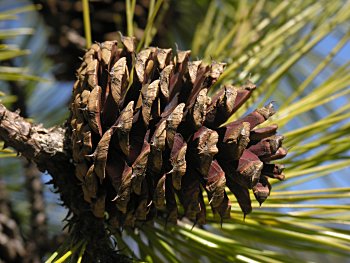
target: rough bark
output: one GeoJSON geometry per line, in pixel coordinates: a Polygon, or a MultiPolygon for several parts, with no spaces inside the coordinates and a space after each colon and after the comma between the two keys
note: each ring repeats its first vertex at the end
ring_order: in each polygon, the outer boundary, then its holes
{"type": "Polygon", "coordinates": [[[16,112],[12,112],[6,109],[6,107],[0,104],[0,139],[4,141],[5,145],[13,148],[21,155],[31,161],[35,162],[41,172],[47,172],[52,176],[54,185],[60,189],[61,197],[66,206],[74,212],[82,209],[77,210],[76,207],[80,207],[85,202],[74,193],[63,189],[79,189],[74,177],[74,166],[70,158],[69,147],[66,149],[66,134],[67,130],[61,127],[54,127],[47,129],[42,126],[31,123],[27,121],[16,112]],[[72,201],[66,202],[67,198],[72,201]]]}
{"type": "Polygon", "coordinates": [[[7,145],[12,147],[29,160],[33,160],[38,165],[41,170],[48,170],[46,166],[54,161],[59,161],[59,164],[64,163],[69,165],[69,157],[64,150],[64,141],[65,131],[63,128],[57,127],[46,129],[39,125],[35,125],[27,121],[19,116],[18,112],[12,112],[6,109],[7,108],[0,103],[0,137],[7,145]]]}
{"type": "Polygon", "coordinates": [[[83,238],[89,242],[84,257],[84,262],[95,262],[97,257],[102,262],[107,262],[112,258],[118,260],[115,262],[130,262],[125,256],[117,255],[111,246],[108,234],[105,230],[103,219],[99,219],[93,216],[88,205],[84,200],[79,183],[74,174],[75,167],[72,161],[70,145],[70,130],[63,127],[59,127],[45,128],[41,125],[37,125],[30,122],[21,117],[18,112],[10,112],[4,105],[0,104],[0,140],[4,141],[5,145],[13,148],[22,156],[35,163],[41,172],[48,172],[52,177],[52,183],[60,194],[61,199],[64,205],[69,209],[71,216],[68,217],[70,231],[72,238],[78,241],[83,238]]]}

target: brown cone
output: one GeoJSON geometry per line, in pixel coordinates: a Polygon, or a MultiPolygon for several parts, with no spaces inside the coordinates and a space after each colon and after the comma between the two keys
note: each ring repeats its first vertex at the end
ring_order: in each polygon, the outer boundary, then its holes
{"type": "Polygon", "coordinates": [[[283,167],[269,162],[284,157],[287,151],[282,147],[283,136],[276,135],[277,125],[260,128],[255,128],[275,113],[271,103],[224,126],[220,126],[250,97],[256,86],[249,82],[242,87],[226,86],[218,90],[212,98],[208,96],[208,91],[224,70],[225,64],[214,62],[210,65],[206,65],[201,61],[190,61],[190,51],[178,51],[174,56],[171,49],[147,48],[136,54],[133,39],[122,36],[122,43],[111,41],[93,45],[84,56],[82,66],[78,69],[71,107],[71,118],[73,158],[76,166],[76,176],[81,182],[84,199],[90,203],[93,214],[97,217],[103,217],[107,211],[110,224],[119,227],[127,225],[132,226],[137,222],[151,220],[156,216],[164,217],[169,223],[176,223],[177,219],[184,216],[199,224],[204,223],[206,214],[202,192],[206,190],[212,210],[223,218],[229,217],[231,204],[225,189],[226,185],[236,198],[245,215],[251,212],[250,188],[260,204],[268,198],[271,188],[267,178],[283,179],[283,167]],[[179,214],[179,206],[183,207],[184,214],[179,214]]]}

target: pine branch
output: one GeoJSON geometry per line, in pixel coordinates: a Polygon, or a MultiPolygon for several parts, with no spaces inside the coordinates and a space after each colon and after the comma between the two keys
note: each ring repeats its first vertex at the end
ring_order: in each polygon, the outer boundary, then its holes
{"type": "Polygon", "coordinates": [[[61,127],[54,127],[47,129],[40,125],[33,124],[27,121],[16,112],[9,111],[4,105],[0,104],[0,140],[4,141],[6,146],[12,147],[20,154],[29,160],[36,163],[40,171],[44,172],[47,171],[52,177],[52,183],[58,190],[61,196],[63,203],[73,215],[69,220],[74,223],[70,231],[73,242],[77,242],[83,238],[89,240],[90,245],[85,256],[86,262],[94,262],[94,258],[98,255],[103,258],[113,256],[121,260],[120,262],[129,262],[129,259],[117,254],[110,245],[109,235],[105,230],[103,220],[95,217],[92,213],[88,203],[85,202],[81,193],[80,184],[74,174],[74,165],[71,156],[70,142],[68,130],[61,127]]]}
{"type": "Polygon", "coordinates": [[[64,142],[65,130],[59,127],[56,127],[48,129],[43,128],[41,125],[35,125],[27,121],[23,118],[19,116],[18,112],[12,112],[6,109],[7,108],[0,103],[0,138],[4,141],[7,146],[11,146],[26,158],[33,161],[38,164],[40,170],[49,170],[49,165],[55,161],[64,162],[69,165],[69,158],[64,150],[64,142]]]}
{"type": "Polygon", "coordinates": [[[61,198],[64,203],[74,213],[79,215],[86,205],[82,198],[75,195],[74,190],[72,194],[71,189],[79,189],[78,183],[74,178],[74,166],[71,160],[69,148],[65,146],[68,142],[65,129],[61,127],[54,127],[47,129],[40,125],[32,124],[20,116],[18,112],[12,112],[0,103],[0,139],[4,141],[5,145],[12,147],[21,155],[33,162],[37,164],[39,170],[43,172],[47,171],[52,176],[54,186],[60,188],[61,198]],[[69,191],[64,189],[70,189],[69,191]]]}

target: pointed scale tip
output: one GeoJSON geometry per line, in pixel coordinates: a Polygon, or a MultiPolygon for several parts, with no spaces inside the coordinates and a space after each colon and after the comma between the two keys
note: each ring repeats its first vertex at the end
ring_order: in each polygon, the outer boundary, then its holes
{"type": "Polygon", "coordinates": [[[282,135],[277,135],[275,136],[276,140],[276,144],[278,145],[278,148],[281,147],[284,139],[284,136],[282,135]]]}
{"type": "Polygon", "coordinates": [[[245,81],[247,82],[241,87],[249,91],[255,90],[257,86],[251,81],[249,80],[245,81]]]}
{"type": "Polygon", "coordinates": [[[259,110],[260,113],[264,116],[266,120],[275,114],[276,112],[274,108],[273,102],[271,102],[269,103],[259,110]]]}

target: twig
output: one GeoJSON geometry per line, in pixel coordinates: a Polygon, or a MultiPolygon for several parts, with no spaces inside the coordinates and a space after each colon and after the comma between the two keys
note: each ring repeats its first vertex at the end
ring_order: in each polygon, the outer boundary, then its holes
{"type": "Polygon", "coordinates": [[[4,141],[6,146],[13,147],[19,154],[36,163],[40,171],[44,172],[48,171],[53,178],[54,185],[60,189],[62,201],[70,208],[73,213],[79,213],[85,203],[82,198],[77,198],[71,190],[79,190],[78,182],[74,181],[74,166],[71,160],[70,154],[65,149],[65,145],[70,140],[66,140],[66,130],[61,127],[54,127],[47,129],[39,125],[33,124],[20,117],[18,113],[7,110],[6,107],[0,104],[0,139],[4,141]]]}
{"type": "Polygon", "coordinates": [[[57,188],[63,202],[73,216],[67,220],[73,224],[70,224],[71,241],[75,242],[83,239],[89,242],[87,249],[88,253],[84,254],[84,262],[95,262],[94,259],[97,255],[100,257],[111,257],[126,258],[123,256],[117,255],[110,246],[110,241],[109,236],[105,229],[103,220],[95,217],[91,212],[89,204],[85,202],[81,193],[81,189],[79,183],[74,174],[75,167],[72,162],[70,145],[69,130],[61,127],[55,127],[48,129],[41,127],[43,126],[33,124],[20,117],[18,113],[7,110],[6,107],[0,104],[0,139],[4,141],[5,145],[13,147],[19,154],[36,163],[40,171],[47,171],[52,177],[52,183],[57,188]]]}

